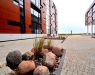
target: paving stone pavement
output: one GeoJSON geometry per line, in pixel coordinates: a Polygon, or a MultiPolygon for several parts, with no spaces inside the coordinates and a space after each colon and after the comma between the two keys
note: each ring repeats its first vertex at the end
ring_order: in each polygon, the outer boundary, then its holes
{"type": "Polygon", "coordinates": [[[63,44],[63,45],[66,50],[66,51],[63,67],[61,73],[61,75],[95,75],[95,38],[92,38],[88,36],[69,36],[65,41],[63,44]]]}

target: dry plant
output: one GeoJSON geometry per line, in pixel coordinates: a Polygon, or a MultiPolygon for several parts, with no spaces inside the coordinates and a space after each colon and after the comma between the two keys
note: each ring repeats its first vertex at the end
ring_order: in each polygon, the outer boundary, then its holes
{"type": "Polygon", "coordinates": [[[51,45],[51,39],[49,39],[47,43],[47,46],[50,47],[51,45]]]}
{"type": "Polygon", "coordinates": [[[44,43],[45,39],[43,38],[41,38],[41,40],[40,38],[38,42],[36,39],[34,46],[34,47],[36,50],[35,54],[35,58],[39,59],[41,57],[41,53],[44,43]]]}

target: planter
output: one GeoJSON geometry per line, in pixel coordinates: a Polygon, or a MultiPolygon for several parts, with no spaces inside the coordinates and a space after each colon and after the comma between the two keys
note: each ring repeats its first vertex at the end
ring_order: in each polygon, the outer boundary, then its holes
{"type": "Polygon", "coordinates": [[[59,58],[58,62],[55,66],[55,67],[51,73],[51,75],[61,75],[61,71],[64,63],[64,59],[66,52],[66,50],[64,50],[62,55],[63,56],[59,58]]]}

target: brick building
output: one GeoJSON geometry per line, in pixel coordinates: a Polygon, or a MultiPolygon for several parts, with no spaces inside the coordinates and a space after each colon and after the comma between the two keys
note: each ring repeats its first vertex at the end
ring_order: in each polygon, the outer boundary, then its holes
{"type": "Polygon", "coordinates": [[[85,24],[87,27],[87,34],[94,35],[95,33],[95,0],[93,2],[85,14],[85,24]]]}
{"type": "Polygon", "coordinates": [[[18,33],[16,34],[21,33],[28,33],[37,34],[35,33],[40,34],[57,34],[57,10],[55,5],[52,0],[0,0],[0,33],[18,33]]]}
{"type": "Polygon", "coordinates": [[[46,16],[47,14],[46,18],[47,28],[47,33],[50,34],[57,34],[57,10],[55,5],[53,1],[51,0],[46,0],[47,2],[46,1],[47,5],[47,7],[46,5],[47,9],[46,16]]]}

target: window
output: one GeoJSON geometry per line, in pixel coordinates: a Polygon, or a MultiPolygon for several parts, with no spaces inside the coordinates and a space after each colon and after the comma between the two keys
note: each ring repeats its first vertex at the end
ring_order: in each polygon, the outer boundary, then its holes
{"type": "Polygon", "coordinates": [[[19,0],[20,5],[23,5],[23,0],[19,0]]]}
{"type": "Polygon", "coordinates": [[[93,12],[95,12],[95,4],[93,7],[93,12]]]}
{"type": "Polygon", "coordinates": [[[13,3],[18,6],[20,3],[20,7],[23,8],[23,0],[13,0],[13,3]]]}
{"type": "Polygon", "coordinates": [[[31,14],[35,13],[34,12],[34,10],[35,9],[31,8],[31,14]]]}
{"type": "Polygon", "coordinates": [[[88,11],[88,16],[91,17],[92,15],[92,9],[90,9],[89,13],[88,11]]]}
{"type": "Polygon", "coordinates": [[[24,13],[23,10],[24,12],[23,8],[20,8],[20,16],[23,16],[24,18],[24,13]]]}
{"type": "Polygon", "coordinates": [[[39,13],[33,9],[31,9],[32,15],[33,20],[31,21],[38,23],[40,23],[40,13],[39,13]]]}
{"type": "Polygon", "coordinates": [[[40,12],[38,16],[40,19],[40,12]]]}
{"type": "Polygon", "coordinates": [[[38,12],[34,10],[34,14],[37,18],[38,16],[38,12]]]}
{"type": "Polygon", "coordinates": [[[93,19],[95,19],[95,13],[93,13],[93,19]]]}
{"type": "Polygon", "coordinates": [[[31,9],[31,13],[37,17],[40,17],[40,13],[39,13],[35,10],[32,8],[31,9]]]}
{"type": "Polygon", "coordinates": [[[19,0],[20,7],[23,8],[23,0],[19,0]]]}
{"type": "MultiPolygon", "coordinates": [[[[38,33],[38,34],[41,33],[41,21],[40,17],[41,19],[40,14],[42,13],[38,13],[40,12],[35,9],[36,8],[31,7],[31,13],[32,21],[31,19],[32,23],[32,24],[30,28],[32,28],[32,33],[35,33],[33,34],[38,33]]],[[[40,0],[31,0],[31,2],[36,6],[34,7],[40,8],[40,0]]]]}
{"type": "Polygon", "coordinates": [[[95,20],[93,20],[93,25],[95,25],[95,20]]]}
{"type": "Polygon", "coordinates": [[[18,6],[19,2],[18,4],[18,0],[13,0],[13,3],[18,6]]]}
{"type": "Polygon", "coordinates": [[[36,0],[36,5],[39,6],[39,0],[36,0]]]}
{"type": "Polygon", "coordinates": [[[41,4],[40,0],[38,0],[38,6],[40,9],[40,2],[41,4]]]}
{"type": "Polygon", "coordinates": [[[33,3],[34,4],[38,7],[40,8],[40,0],[31,0],[33,3]]]}
{"type": "Polygon", "coordinates": [[[35,4],[36,2],[36,0],[30,0],[35,4]]]}

